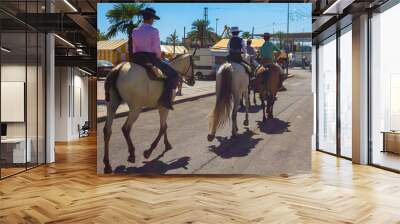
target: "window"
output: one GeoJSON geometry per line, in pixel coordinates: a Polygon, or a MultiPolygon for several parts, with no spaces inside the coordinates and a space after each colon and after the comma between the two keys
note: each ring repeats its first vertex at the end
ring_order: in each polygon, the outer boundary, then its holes
{"type": "Polygon", "coordinates": [[[352,158],[352,34],[351,25],[345,29],[341,31],[340,42],[340,107],[340,154],[345,157],[352,158]]]}
{"type": "Polygon", "coordinates": [[[379,14],[375,14],[371,19],[371,72],[370,87],[371,85],[370,101],[371,107],[370,116],[371,126],[370,135],[372,143],[371,154],[371,159],[373,164],[397,170],[400,170],[400,76],[400,68],[398,65],[398,52],[400,52],[400,45],[397,43],[400,38],[400,34],[395,27],[398,27],[398,21],[400,21],[400,4],[399,4],[379,14]]]}
{"type": "Polygon", "coordinates": [[[318,52],[318,92],[317,90],[318,98],[318,134],[317,138],[318,145],[318,149],[324,151],[331,153],[336,153],[336,117],[336,54],[336,37],[335,35],[319,45],[318,52]]]}

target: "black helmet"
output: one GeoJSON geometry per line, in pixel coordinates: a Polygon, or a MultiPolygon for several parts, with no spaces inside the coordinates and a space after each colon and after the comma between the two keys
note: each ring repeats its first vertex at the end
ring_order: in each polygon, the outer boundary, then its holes
{"type": "Polygon", "coordinates": [[[146,19],[155,18],[153,19],[158,20],[161,18],[156,15],[156,11],[152,8],[145,8],[145,9],[140,11],[140,14],[144,17],[142,18],[146,19]]]}

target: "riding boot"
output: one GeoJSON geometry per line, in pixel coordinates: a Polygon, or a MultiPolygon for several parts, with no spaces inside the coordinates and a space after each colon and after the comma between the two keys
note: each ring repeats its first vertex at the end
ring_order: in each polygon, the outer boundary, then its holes
{"type": "Polygon", "coordinates": [[[172,105],[173,104],[172,99],[172,94],[173,88],[171,88],[171,85],[165,84],[164,87],[162,94],[159,99],[159,103],[164,107],[170,110],[172,110],[174,109],[172,105]]]}

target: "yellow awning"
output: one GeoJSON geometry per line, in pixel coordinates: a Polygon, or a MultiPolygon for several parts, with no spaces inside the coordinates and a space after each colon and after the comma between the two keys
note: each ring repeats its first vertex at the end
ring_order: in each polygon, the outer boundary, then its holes
{"type": "MultiPolygon", "coordinates": [[[[216,50],[219,49],[227,49],[227,44],[228,46],[229,39],[221,39],[220,41],[215,44],[215,45],[211,48],[216,50]]],[[[252,39],[252,44],[250,45],[254,48],[260,48],[264,43],[265,42],[264,39],[252,39]]],[[[247,41],[246,38],[245,41],[247,41]]]]}
{"type": "Polygon", "coordinates": [[[127,40],[107,40],[105,41],[98,41],[97,44],[97,50],[114,50],[122,46],[123,45],[127,44],[127,40]]]}
{"type": "MultiPolygon", "coordinates": [[[[128,45],[128,41],[126,40],[109,40],[105,41],[98,41],[97,44],[97,59],[100,60],[106,60],[111,62],[115,65],[116,65],[124,61],[129,61],[128,45]]],[[[161,50],[167,53],[168,54],[173,54],[174,50],[174,47],[171,45],[161,45],[161,50]]],[[[188,52],[188,49],[183,46],[175,46],[175,52],[177,54],[183,54],[188,52]]]]}

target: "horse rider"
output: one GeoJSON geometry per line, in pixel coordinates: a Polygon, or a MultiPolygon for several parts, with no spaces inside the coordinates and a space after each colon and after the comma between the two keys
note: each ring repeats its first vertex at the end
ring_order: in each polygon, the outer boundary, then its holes
{"type": "Polygon", "coordinates": [[[169,64],[170,63],[168,57],[167,59],[166,52],[165,51],[161,51],[161,59],[164,63],[169,64]]]}
{"type": "Polygon", "coordinates": [[[250,57],[250,64],[255,67],[259,66],[258,65],[258,61],[257,63],[256,58],[257,57],[255,49],[251,46],[252,42],[251,38],[250,40],[249,38],[246,43],[246,47],[247,53],[250,57]]]}
{"type": "MultiPolygon", "coordinates": [[[[261,64],[266,68],[268,69],[275,65],[274,64],[275,60],[275,56],[281,51],[270,41],[270,33],[265,33],[264,32],[263,37],[265,41],[263,45],[261,46],[260,51],[260,64],[261,64]]],[[[266,79],[268,77],[269,73],[264,73],[266,79]]],[[[282,83],[283,79],[281,82],[282,83]]]]}
{"type": "Polygon", "coordinates": [[[245,68],[246,71],[250,76],[251,72],[251,68],[250,64],[249,64],[243,60],[242,55],[243,54],[247,54],[246,44],[244,40],[243,39],[239,37],[239,33],[241,32],[238,27],[234,26],[235,27],[231,27],[230,31],[232,35],[228,43],[228,49],[229,55],[228,53],[227,60],[230,62],[234,62],[240,64],[245,68]]]}
{"type": "Polygon", "coordinates": [[[170,66],[162,60],[161,51],[160,38],[158,29],[157,29],[152,26],[155,20],[161,19],[156,15],[156,11],[151,8],[146,8],[140,11],[140,13],[143,18],[143,23],[132,31],[132,36],[133,50],[133,57],[132,62],[140,65],[146,68],[147,71],[152,70],[148,67],[154,66],[158,68],[163,72],[166,77],[164,82],[164,86],[162,94],[158,101],[163,106],[168,109],[173,110],[172,103],[173,92],[176,88],[179,78],[178,73],[170,66]]]}

